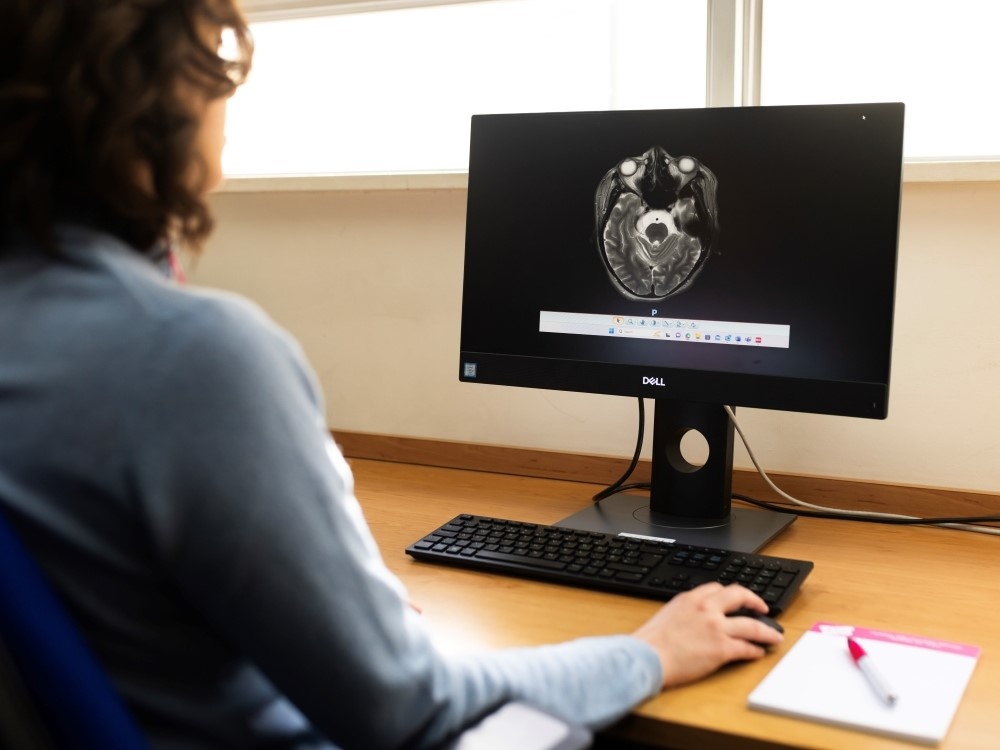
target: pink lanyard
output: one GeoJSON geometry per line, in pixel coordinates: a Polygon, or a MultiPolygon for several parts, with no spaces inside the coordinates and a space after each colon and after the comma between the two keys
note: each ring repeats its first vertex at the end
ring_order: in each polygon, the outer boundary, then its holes
{"type": "Polygon", "coordinates": [[[173,279],[179,284],[184,285],[187,281],[185,272],[179,258],[179,255],[172,245],[168,250],[168,261],[171,274],[173,279]]]}

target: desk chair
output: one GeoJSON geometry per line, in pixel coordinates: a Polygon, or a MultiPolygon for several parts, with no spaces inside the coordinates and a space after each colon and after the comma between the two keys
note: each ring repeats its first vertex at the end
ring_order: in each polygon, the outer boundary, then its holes
{"type": "MultiPolygon", "coordinates": [[[[57,750],[148,750],[148,745],[101,666],[31,556],[0,511],[0,747],[57,750]]],[[[522,704],[514,703],[504,706],[450,742],[441,750],[472,750],[516,746],[520,750],[579,750],[590,746],[591,733],[522,704]]]]}
{"type": "Polygon", "coordinates": [[[48,747],[63,750],[145,750],[147,744],[108,678],[38,567],[4,516],[0,514],[0,680],[10,697],[5,705],[14,716],[0,716],[4,721],[0,726],[0,745],[7,747],[48,747]]]}

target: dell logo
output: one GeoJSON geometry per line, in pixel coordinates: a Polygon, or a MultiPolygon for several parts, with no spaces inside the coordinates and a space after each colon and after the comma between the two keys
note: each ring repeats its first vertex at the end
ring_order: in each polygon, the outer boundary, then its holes
{"type": "Polygon", "coordinates": [[[647,385],[666,386],[662,377],[655,377],[643,376],[643,385],[647,385]]]}

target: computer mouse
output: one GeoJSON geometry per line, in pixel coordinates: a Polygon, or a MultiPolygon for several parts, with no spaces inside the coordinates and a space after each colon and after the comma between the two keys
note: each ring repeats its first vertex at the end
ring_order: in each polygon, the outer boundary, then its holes
{"type": "MultiPolygon", "coordinates": [[[[780,633],[784,634],[784,629],[782,625],[774,619],[763,613],[746,608],[742,608],[726,613],[728,617],[742,616],[754,619],[766,625],[780,633]]],[[[754,642],[755,644],[764,648],[769,648],[771,644],[767,644],[754,642]]]]}

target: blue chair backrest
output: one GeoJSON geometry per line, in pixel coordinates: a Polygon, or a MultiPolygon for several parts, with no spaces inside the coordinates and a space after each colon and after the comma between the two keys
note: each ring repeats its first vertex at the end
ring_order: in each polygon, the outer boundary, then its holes
{"type": "Polygon", "coordinates": [[[38,566],[4,515],[0,511],[0,637],[35,705],[41,718],[60,750],[147,750],[148,746],[112,684],[38,566]]]}

